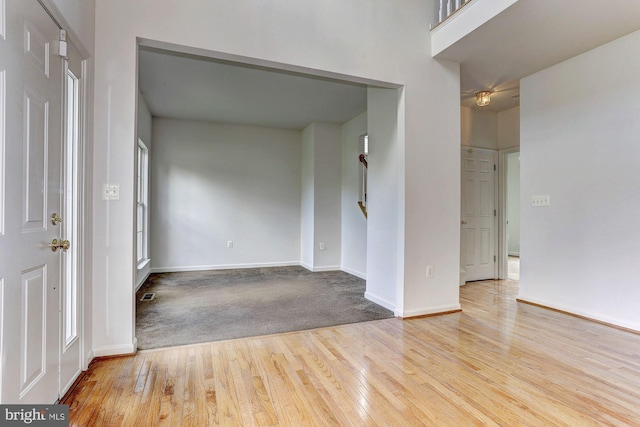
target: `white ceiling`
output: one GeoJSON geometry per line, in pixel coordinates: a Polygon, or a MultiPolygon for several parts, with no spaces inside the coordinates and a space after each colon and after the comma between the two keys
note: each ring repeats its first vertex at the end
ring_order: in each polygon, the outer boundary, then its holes
{"type": "MultiPolygon", "coordinates": [[[[475,93],[486,89],[493,91],[491,106],[482,108],[493,111],[500,111],[517,105],[512,97],[519,94],[519,80],[527,76],[640,29],[640,0],[582,0],[578,1],[558,0],[519,0],[505,11],[439,54],[436,58],[452,60],[461,64],[461,105],[475,107],[475,93]]],[[[640,45],[636,52],[629,52],[630,56],[640,56],[640,45]]]]}
{"type": "Polygon", "coordinates": [[[139,87],[153,116],[161,117],[219,122],[292,129],[302,129],[312,122],[323,122],[341,124],[367,110],[367,86],[256,67],[243,66],[202,57],[150,48],[141,47],[139,54],[139,87]]]}
{"type": "MultiPolygon", "coordinates": [[[[139,86],[153,116],[300,129],[314,121],[341,124],[366,110],[366,86],[352,83],[215,60],[208,58],[142,46],[139,55],[139,86]]],[[[483,109],[496,112],[511,108],[519,104],[519,79],[640,29],[640,0],[593,0],[569,1],[547,0],[520,0],[500,14],[439,54],[437,58],[461,63],[461,105],[475,108],[475,92],[488,89],[493,92],[491,105],[483,109]]],[[[640,46],[637,52],[630,52],[631,57],[640,55],[640,46]]]]}

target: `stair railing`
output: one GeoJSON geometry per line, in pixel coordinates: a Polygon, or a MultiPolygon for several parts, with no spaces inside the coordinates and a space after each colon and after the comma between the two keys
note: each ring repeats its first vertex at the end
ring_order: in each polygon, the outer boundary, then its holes
{"type": "Polygon", "coordinates": [[[367,173],[368,167],[367,156],[364,154],[359,154],[359,161],[361,164],[361,177],[360,200],[357,202],[366,219],[367,216],[367,173]]]}
{"type": "Polygon", "coordinates": [[[440,0],[440,5],[438,17],[440,24],[444,21],[450,16],[452,15],[463,6],[473,0],[440,0]]]}

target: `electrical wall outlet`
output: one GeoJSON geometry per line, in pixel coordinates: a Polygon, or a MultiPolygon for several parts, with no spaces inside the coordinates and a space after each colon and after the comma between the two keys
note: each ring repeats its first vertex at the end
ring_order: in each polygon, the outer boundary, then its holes
{"type": "Polygon", "coordinates": [[[429,278],[433,278],[434,276],[434,266],[432,265],[427,265],[426,268],[426,277],[429,278]]]}
{"type": "Polygon", "coordinates": [[[233,248],[233,242],[234,241],[231,240],[227,241],[227,248],[233,248]]]}
{"type": "Polygon", "coordinates": [[[321,242],[323,243],[319,243],[319,248],[322,252],[323,251],[326,249],[325,244],[326,243],[321,242]]]}

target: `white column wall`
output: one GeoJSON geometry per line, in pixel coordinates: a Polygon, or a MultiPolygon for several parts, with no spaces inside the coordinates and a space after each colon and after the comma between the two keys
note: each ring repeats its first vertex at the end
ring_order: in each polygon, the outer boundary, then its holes
{"type": "Polygon", "coordinates": [[[328,271],[340,269],[341,239],[341,167],[340,126],[326,123],[312,123],[303,130],[302,181],[302,224],[301,265],[312,271],[328,271]]]}
{"type": "Polygon", "coordinates": [[[520,146],[520,107],[518,106],[498,113],[498,148],[502,150],[503,149],[518,147],[520,146]]]}
{"type": "Polygon", "coordinates": [[[640,229],[636,226],[640,209],[640,145],[637,140],[640,133],[640,56],[631,54],[640,47],[640,32],[636,32],[523,79],[521,85],[521,257],[520,298],[547,306],[640,331],[640,291],[637,268],[640,257],[640,229]],[[550,207],[532,207],[530,201],[532,195],[550,195],[550,207]]]}
{"type": "Polygon", "coordinates": [[[301,218],[300,222],[301,226],[300,264],[309,270],[313,270],[314,260],[315,235],[314,231],[315,225],[315,151],[314,147],[315,135],[315,124],[311,123],[302,131],[301,142],[301,218]]]}
{"type": "Polygon", "coordinates": [[[315,132],[315,217],[314,239],[315,243],[314,271],[328,271],[340,269],[341,248],[341,151],[340,125],[325,123],[316,123],[315,132]],[[324,250],[319,246],[323,244],[324,250]]]}
{"type": "MultiPolygon", "coordinates": [[[[134,221],[133,201],[136,88],[136,41],[142,39],[187,46],[200,53],[209,52],[215,56],[337,77],[341,76],[363,82],[388,82],[402,87],[398,117],[398,175],[391,191],[398,194],[397,212],[400,218],[394,235],[400,265],[393,280],[385,284],[397,293],[401,290],[402,300],[395,308],[400,315],[438,311],[458,306],[460,170],[459,166],[460,126],[459,89],[459,65],[429,58],[430,44],[428,24],[435,2],[419,0],[349,0],[341,2],[319,2],[308,0],[281,0],[251,3],[216,0],[205,2],[193,0],[159,2],[152,0],[96,0],[95,154],[94,185],[96,192],[105,182],[120,183],[120,201],[96,201],[94,220],[95,287],[94,346],[98,355],[131,352],[134,348],[134,267],[133,263],[134,221]],[[427,282],[424,269],[427,264],[435,265],[435,277],[427,282]]],[[[388,246],[369,247],[375,253],[387,254],[388,246]]]]}
{"type": "Polygon", "coordinates": [[[451,311],[460,309],[459,297],[460,245],[460,133],[459,64],[425,59],[425,65],[429,71],[425,77],[425,84],[418,87],[406,85],[401,98],[399,112],[399,123],[406,123],[405,128],[399,127],[399,141],[405,140],[404,147],[400,144],[399,175],[401,181],[398,188],[400,211],[399,234],[404,240],[399,242],[399,257],[402,262],[397,281],[404,284],[398,288],[399,296],[395,312],[404,317],[451,311]],[[434,266],[434,277],[426,278],[426,265],[434,266]]]}
{"type": "Polygon", "coordinates": [[[397,288],[388,284],[396,282],[402,261],[399,256],[398,228],[400,215],[398,187],[400,157],[398,151],[399,139],[397,122],[399,97],[399,91],[394,89],[369,88],[367,96],[368,100],[367,123],[369,139],[368,170],[368,184],[367,205],[368,209],[367,246],[367,279],[365,297],[393,311],[397,308],[397,288]]]}

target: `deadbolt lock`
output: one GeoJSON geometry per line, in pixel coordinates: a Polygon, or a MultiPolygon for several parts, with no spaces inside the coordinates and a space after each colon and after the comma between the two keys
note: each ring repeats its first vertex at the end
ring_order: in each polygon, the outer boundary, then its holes
{"type": "Polygon", "coordinates": [[[62,218],[57,213],[53,213],[51,217],[51,223],[54,225],[58,225],[58,224],[63,222],[62,218]]]}

